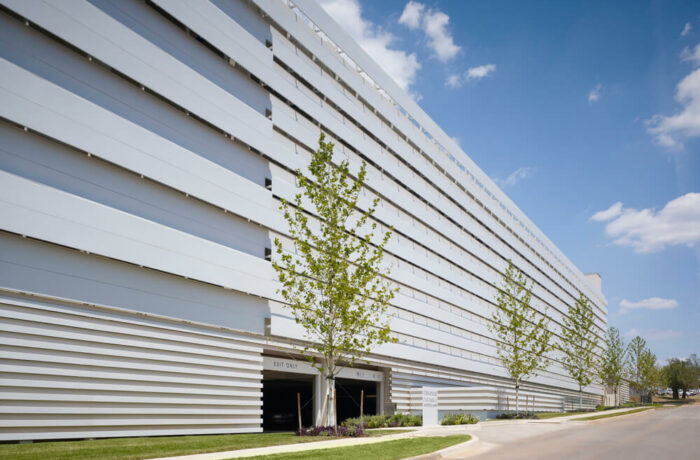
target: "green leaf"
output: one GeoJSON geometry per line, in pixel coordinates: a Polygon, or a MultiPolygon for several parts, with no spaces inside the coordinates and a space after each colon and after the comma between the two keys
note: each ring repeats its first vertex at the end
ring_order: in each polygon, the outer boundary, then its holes
{"type": "Polygon", "coordinates": [[[386,232],[380,242],[373,236],[378,224],[371,218],[379,202],[377,198],[369,208],[363,211],[358,208],[358,199],[365,185],[366,164],[354,176],[347,161],[333,163],[333,144],[325,141],[325,136],[321,133],[318,150],[312,155],[307,174],[297,170],[297,183],[301,192],[296,195],[293,204],[282,200],[281,208],[295,247],[295,254],[287,253],[276,237],[275,244],[279,258],[272,264],[283,287],[279,291],[297,323],[304,328],[308,344],[305,349],[320,356],[320,361],[311,357],[311,363],[327,376],[334,376],[338,370],[338,362],[352,363],[369,353],[376,345],[396,341],[390,335],[389,321],[386,310],[398,290],[387,278],[389,271],[382,269],[383,251],[391,236],[391,231],[386,232]],[[359,232],[367,228],[373,230],[360,236],[359,232]]]}

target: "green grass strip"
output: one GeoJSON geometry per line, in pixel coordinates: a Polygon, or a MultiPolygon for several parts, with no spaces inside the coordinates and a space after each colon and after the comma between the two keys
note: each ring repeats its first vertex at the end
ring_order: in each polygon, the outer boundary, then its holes
{"type": "Polygon", "coordinates": [[[250,457],[247,460],[354,460],[361,459],[384,460],[395,460],[429,453],[467,441],[472,437],[468,435],[451,435],[449,436],[438,436],[416,437],[362,445],[342,447],[276,454],[264,456],[250,457]]]}
{"type": "MultiPolygon", "coordinates": [[[[0,458],[19,460],[89,460],[95,459],[114,460],[133,460],[160,457],[224,451],[337,439],[325,436],[311,437],[299,437],[290,432],[283,433],[267,433],[216,435],[158,437],[123,438],[73,441],[39,442],[28,444],[0,444],[0,458]]],[[[396,434],[413,430],[380,430],[370,430],[368,436],[372,437],[396,434]]]]}
{"type": "Polygon", "coordinates": [[[589,417],[573,419],[576,421],[589,421],[607,418],[619,416],[627,415],[644,411],[654,409],[654,407],[645,407],[641,408],[635,409],[629,411],[623,412],[603,414],[589,417]]]}
{"type": "Polygon", "coordinates": [[[578,415],[586,413],[590,413],[589,412],[585,412],[581,411],[582,412],[551,412],[537,413],[536,415],[538,419],[546,419],[567,416],[578,415]]]}

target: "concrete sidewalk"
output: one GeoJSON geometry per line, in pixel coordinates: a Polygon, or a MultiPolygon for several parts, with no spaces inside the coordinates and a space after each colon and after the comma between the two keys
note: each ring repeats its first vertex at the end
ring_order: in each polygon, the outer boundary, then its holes
{"type": "Polygon", "coordinates": [[[378,437],[345,438],[294,444],[287,444],[220,452],[216,452],[172,457],[165,457],[151,460],[218,460],[249,457],[282,453],[307,451],[309,450],[326,449],[378,443],[399,439],[424,436],[433,436],[436,434],[429,434],[420,427],[400,428],[403,429],[415,429],[415,431],[404,433],[391,434],[378,437]]]}
{"type": "Polygon", "coordinates": [[[444,436],[456,434],[468,434],[475,438],[474,441],[447,448],[437,452],[416,457],[420,459],[461,458],[483,452],[504,443],[570,427],[568,422],[598,414],[607,414],[630,411],[637,408],[626,408],[601,412],[597,412],[539,420],[493,420],[480,422],[474,425],[464,425],[394,428],[397,430],[414,429],[410,432],[385,435],[380,437],[348,438],[293,444],[288,444],[228,451],[159,458],[153,460],[219,460],[250,457],[280,453],[296,452],[379,443],[399,439],[426,436],[444,436]]]}

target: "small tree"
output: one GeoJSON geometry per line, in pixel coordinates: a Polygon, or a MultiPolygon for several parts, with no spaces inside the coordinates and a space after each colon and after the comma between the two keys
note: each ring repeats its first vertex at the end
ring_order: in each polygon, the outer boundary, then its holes
{"type": "Polygon", "coordinates": [[[538,371],[546,368],[548,361],[547,353],[552,349],[550,344],[552,333],[548,330],[549,322],[545,315],[539,315],[531,306],[531,282],[529,288],[525,275],[512,264],[510,260],[504,276],[502,284],[496,298],[497,307],[492,315],[489,328],[498,338],[497,354],[508,373],[515,382],[516,400],[516,411],[519,411],[519,388],[522,381],[537,375],[538,371]]]}
{"type": "Polygon", "coordinates": [[[602,384],[612,388],[614,394],[615,406],[619,406],[618,396],[619,388],[623,378],[625,370],[625,356],[626,350],[623,340],[620,336],[618,328],[610,327],[606,335],[604,351],[599,363],[598,372],[602,384]]]}
{"type": "Polygon", "coordinates": [[[630,342],[627,347],[627,362],[628,366],[626,370],[627,379],[629,380],[631,387],[641,394],[643,389],[642,387],[644,360],[644,356],[646,349],[646,341],[639,336],[635,336],[630,342]]]}
{"type": "Polygon", "coordinates": [[[562,341],[558,348],[563,352],[562,362],[564,367],[571,377],[579,384],[579,407],[582,407],[582,390],[590,384],[595,375],[595,348],[597,344],[597,339],[594,329],[594,323],[593,312],[582,292],[574,305],[569,306],[568,313],[563,319],[562,341]]]}
{"type": "Polygon", "coordinates": [[[646,341],[637,335],[630,343],[627,348],[627,377],[630,382],[631,387],[637,391],[641,397],[647,397],[651,388],[655,385],[657,380],[656,357],[646,346],[646,341]]]}
{"type": "Polygon", "coordinates": [[[658,385],[660,381],[660,371],[657,362],[656,355],[648,349],[646,349],[642,357],[642,387],[644,392],[647,396],[650,403],[652,402],[652,389],[658,385]]]}
{"type": "Polygon", "coordinates": [[[384,248],[390,238],[391,230],[375,238],[376,222],[367,229],[367,224],[378,203],[378,198],[363,212],[358,211],[357,204],[366,176],[366,167],[364,163],[354,180],[350,175],[349,162],[345,160],[335,167],[332,162],[334,144],[325,141],[321,133],[318,150],[312,155],[308,176],[297,170],[298,182],[302,192],[295,196],[293,206],[284,201],[279,209],[283,210],[297,254],[286,253],[279,238],[274,241],[279,260],[273,263],[282,287],[280,291],[295,319],[304,329],[308,343],[304,349],[307,358],[321,373],[328,383],[322,409],[321,425],[336,425],[335,403],[335,378],[340,369],[338,363],[342,360],[352,365],[358,359],[368,354],[373,346],[392,341],[388,321],[384,315],[396,291],[385,280],[390,270],[381,268],[384,248]],[[318,217],[318,222],[303,210],[302,201],[312,205],[318,217]],[[310,349],[321,356],[320,360],[309,353],[310,349]]]}

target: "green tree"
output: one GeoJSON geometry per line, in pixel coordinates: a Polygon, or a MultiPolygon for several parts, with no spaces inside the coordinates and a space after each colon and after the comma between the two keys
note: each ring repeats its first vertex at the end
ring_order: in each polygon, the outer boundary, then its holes
{"type": "Polygon", "coordinates": [[[655,354],[650,351],[652,350],[646,349],[642,357],[642,387],[644,392],[647,396],[649,402],[653,402],[651,396],[653,388],[658,386],[660,382],[660,370],[657,362],[657,358],[655,354]]]}
{"type": "Polygon", "coordinates": [[[376,236],[377,224],[368,222],[378,203],[378,198],[363,212],[356,206],[366,178],[366,164],[362,166],[356,177],[352,179],[347,159],[336,166],[332,163],[334,143],[324,142],[325,136],[321,134],[318,149],[312,156],[307,175],[297,170],[298,183],[302,193],[296,194],[293,204],[283,201],[281,206],[296,253],[286,252],[279,238],[274,241],[278,258],[273,264],[281,284],[280,292],[297,323],[303,327],[308,341],[304,348],[307,358],[321,373],[328,383],[322,409],[321,425],[336,425],[335,402],[335,378],[340,369],[339,362],[345,362],[351,365],[370,352],[374,346],[393,341],[385,312],[396,291],[386,280],[389,270],[381,266],[385,246],[391,237],[391,230],[376,236]],[[304,211],[303,204],[316,212],[316,219],[304,211]]]}
{"type": "Polygon", "coordinates": [[[634,389],[644,398],[648,397],[651,388],[656,385],[658,379],[656,361],[656,356],[647,348],[645,340],[637,335],[630,343],[627,348],[627,369],[626,374],[632,388],[634,389]]]}
{"type": "Polygon", "coordinates": [[[663,377],[668,387],[672,388],[673,394],[673,399],[679,399],[679,392],[682,391],[683,398],[685,398],[688,389],[697,384],[697,374],[693,364],[690,360],[684,360],[676,358],[671,358],[663,369],[663,377]]]}
{"type": "Polygon", "coordinates": [[[562,340],[558,347],[563,353],[562,359],[563,367],[578,384],[579,388],[579,407],[582,407],[582,390],[591,383],[595,375],[595,348],[597,344],[597,338],[595,333],[593,312],[585,296],[581,293],[579,298],[574,305],[569,305],[568,314],[563,319],[562,340]]]}
{"type": "Polygon", "coordinates": [[[549,362],[547,354],[551,351],[551,333],[545,311],[544,315],[538,314],[531,306],[531,281],[529,287],[525,275],[512,264],[510,260],[496,298],[497,307],[492,315],[489,328],[498,338],[497,354],[511,378],[515,381],[516,401],[516,411],[519,411],[519,389],[522,381],[537,375],[537,371],[545,369],[549,362]]]}
{"type": "Polygon", "coordinates": [[[700,361],[695,353],[690,355],[689,360],[691,366],[694,371],[694,383],[690,387],[696,388],[700,388],[700,361]]]}
{"type": "Polygon", "coordinates": [[[626,360],[625,359],[626,350],[623,339],[620,337],[619,330],[610,326],[605,338],[605,348],[597,366],[598,374],[602,384],[613,389],[615,401],[615,405],[619,406],[618,396],[620,385],[624,376],[626,360]]]}
{"type": "Polygon", "coordinates": [[[635,336],[630,342],[627,347],[627,364],[626,375],[631,387],[640,393],[644,390],[642,387],[644,360],[644,356],[646,349],[646,341],[639,336],[635,336]]]}

